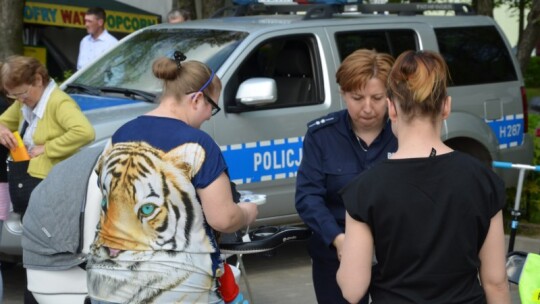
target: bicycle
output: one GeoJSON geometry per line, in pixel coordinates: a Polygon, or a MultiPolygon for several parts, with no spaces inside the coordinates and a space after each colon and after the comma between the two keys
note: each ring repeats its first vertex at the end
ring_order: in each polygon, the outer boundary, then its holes
{"type": "Polygon", "coordinates": [[[511,213],[512,217],[508,251],[506,258],[506,269],[509,282],[518,285],[520,296],[522,303],[540,303],[540,285],[538,276],[540,265],[540,256],[536,254],[519,251],[514,251],[515,238],[519,224],[519,218],[521,214],[520,207],[520,202],[524,179],[525,171],[540,171],[540,166],[536,166],[521,164],[515,164],[507,162],[500,162],[494,161],[492,167],[508,169],[519,169],[519,175],[515,198],[514,207],[511,213]]]}
{"type": "Polygon", "coordinates": [[[521,196],[525,174],[525,171],[540,171],[540,166],[536,166],[523,164],[517,164],[506,162],[494,161],[492,166],[496,168],[511,169],[519,169],[519,176],[516,190],[516,194],[514,203],[514,207],[511,211],[512,220],[511,221],[511,226],[509,242],[508,249],[508,253],[512,252],[514,248],[515,240],[516,235],[519,224],[519,217],[521,216],[520,205],[521,196]]]}

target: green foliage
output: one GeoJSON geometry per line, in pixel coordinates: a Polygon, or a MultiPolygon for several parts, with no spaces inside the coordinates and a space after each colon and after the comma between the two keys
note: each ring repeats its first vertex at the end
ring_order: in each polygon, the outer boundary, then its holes
{"type": "MultiPolygon", "coordinates": [[[[506,4],[507,5],[512,9],[518,10],[519,8],[519,1],[513,0],[494,0],[494,3],[495,7],[498,7],[502,5],[502,4],[506,4]]],[[[532,0],[525,0],[524,3],[524,7],[526,8],[530,8],[532,5],[532,0]]]]}
{"type": "MultiPolygon", "coordinates": [[[[535,229],[527,229],[526,225],[531,223],[534,224],[540,224],[540,172],[529,171],[523,186],[522,194],[520,200],[520,205],[521,217],[519,218],[521,225],[518,234],[532,236],[537,236],[540,232],[535,229]]],[[[536,128],[540,128],[540,114],[529,111],[528,120],[529,120],[528,129],[528,134],[533,137],[534,151],[533,165],[540,165],[540,137],[536,137],[536,128]]],[[[510,210],[513,210],[515,202],[516,186],[507,189],[507,203],[505,211],[505,229],[509,229],[510,225],[509,222],[511,218],[510,210]]],[[[527,98],[529,101],[536,96],[540,96],[540,85],[532,87],[527,85],[527,98]]],[[[534,58],[536,62],[536,69],[538,69],[538,59],[534,58]]],[[[533,69],[528,69],[531,74],[533,69]]]]}
{"type": "MultiPolygon", "coordinates": [[[[528,177],[525,185],[527,201],[525,211],[527,216],[527,220],[532,223],[540,223],[540,172],[531,172],[528,177]]],[[[534,154],[533,165],[540,165],[540,137],[536,137],[536,128],[540,128],[540,115],[536,113],[529,113],[529,134],[533,135],[534,149],[534,154]]]]}
{"type": "Polygon", "coordinates": [[[54,78],[55,82],[59,85],[64,81],[70,77],[72,74],[73,76],[74,71],[70,70],[64,70],[63,73],[62,78],[54,78]]]}
{"type": "MultiPolygon", "coordinates": [[[[530,87],[526,88],[527,100],[530,102],[532,98],[536,96],[540,96],[540,88],[528,88],[530,87]]],[[[539,127],[536,125],[532,125],[532,129],[530,130],[534,130],[534,128],[539,127]]],[[[533,116],[532,119],[535,119],[533,116]]],[[[531,126],[530,122],[529,125],[530,126],[531,126]]],[[[531,119],[531,117],[528,118],[531,119]]]]}
{"type": "Polygon", "coordinates": [[[526,87],[531,88],[540,88],[540,57],[536,56],[532,57],[531,56],[529,63],[525,72],[524,73],[525,83],[526,87]]]}
{"type": "Polygon", "coordinates": [[[65,80],[73,75],[74,72],[71,70],[67,70],[63,72],[63,76],[64,80],[65,80]]]}
{"type": "MultiPolygon", "coordinates": [[[[521,213],[520,222],[527,223],[540,224],[540,172],[529,171],[524,182],[522,193],[520,200],[520,209],[521,213]]],[[[528,117],[529,121],[529,125],[528,134],[533,137],[534,153],[533,165],[540,165],[540,137],[535,136],[537,127],[540,127],[540,114],[530,112],[528,117]]],[[[507,190],[507,205],[505,217],[510,219],[510,210],[513,210],[515,203],[516,186],[515,186],[507,190]]],[[[530,98],[539,94],[540,93],[540,89],[526,89],[530,100],[530,98]]],[[[538,234],[536,230],[533,234],[538,234]]]]}

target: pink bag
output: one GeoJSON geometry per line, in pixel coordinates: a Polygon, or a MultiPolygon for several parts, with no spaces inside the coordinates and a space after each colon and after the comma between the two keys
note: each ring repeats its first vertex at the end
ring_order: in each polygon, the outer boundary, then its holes
{"type": "Polygon", "coordinates": [[[11,203],[9,192],[8,183],[6,182],[0,182],[0,220],[4,220],[3,221],[7,220],[10,211],[11,203]]]}

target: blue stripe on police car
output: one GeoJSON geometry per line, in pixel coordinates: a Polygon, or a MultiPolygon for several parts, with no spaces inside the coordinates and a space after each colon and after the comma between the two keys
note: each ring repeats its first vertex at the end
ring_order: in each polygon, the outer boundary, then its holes
{"type": "Polygon", "coordinates": [[[302,149],[303,137],[290,137],[292,138],[278,139],[222,146],[220,147],[229,168],[229,173],[231,178],[236,184],[241,184],[266,181],[289,178],[295,177],[302,158],[302,149]]]}
{"type": "Polygon", "coordinates": [[[524,114],[517,114],[515,115],[508,115],[504,116],[500,119],[494,120],[486,120],[486,122],[490,127],[496,136],[498,140],[500,149],[506,149],[512,147],[518,146],[523,144],[524,138],[524,114]]]}

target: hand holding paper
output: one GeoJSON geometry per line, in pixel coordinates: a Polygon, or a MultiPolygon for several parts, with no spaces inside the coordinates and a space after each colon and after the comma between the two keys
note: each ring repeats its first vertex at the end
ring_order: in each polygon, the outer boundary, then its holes
{"type": "Polygon", "coordinates": [[[10,151],[12,157],[15,162],[28,160],[31,158],[30,157],[26,148],[18,131],[14,131],[13,134],[15,137],[17,141],[17,147],[13,149],[10,150],[10,151]]]}

